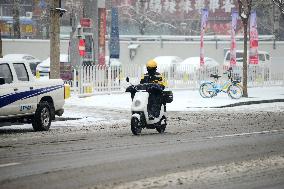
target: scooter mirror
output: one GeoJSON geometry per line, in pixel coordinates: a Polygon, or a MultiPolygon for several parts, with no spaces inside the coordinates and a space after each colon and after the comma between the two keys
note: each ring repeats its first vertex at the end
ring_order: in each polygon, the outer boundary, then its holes
{"type": "Polygon", "coordinates": [[[126,82],[129,82],[129,77],[126,77],[126,82]]]}

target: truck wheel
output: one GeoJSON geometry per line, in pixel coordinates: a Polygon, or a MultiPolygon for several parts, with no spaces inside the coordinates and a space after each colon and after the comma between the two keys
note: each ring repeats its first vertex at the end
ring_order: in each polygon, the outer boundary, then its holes
{"type": "Polygon", "coordinates": [[[51,118],[52,120],[51,113],[51,108],[48,102],[42,101],[44,102],[40,102],[35,113],[33,123],[32,121],[32,125],[35,131],[48,131],[50,127],[51,123],[51,118]]]}

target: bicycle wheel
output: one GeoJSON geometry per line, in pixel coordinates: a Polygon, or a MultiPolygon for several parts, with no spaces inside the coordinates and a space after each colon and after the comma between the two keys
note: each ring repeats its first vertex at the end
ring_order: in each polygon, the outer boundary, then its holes
{"type": "Polygon", "coordinates": [[[200,95],[204,98],[210,98],[214,96],[214,93],[213,88],[214,88],[212,84],[210,83],[203,83],[200,87],[199,91],[200,95]]]}
{"type": "Polygon", "coordinates": [[[229,96],[233,99],[238,99],[242,97],[243,93],[242,87],[239,85],[230,85],[227,92],[229,96]]]}

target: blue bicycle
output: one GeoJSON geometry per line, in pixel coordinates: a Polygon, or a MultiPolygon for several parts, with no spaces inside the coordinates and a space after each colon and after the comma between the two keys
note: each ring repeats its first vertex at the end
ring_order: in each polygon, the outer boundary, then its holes
{"type": "Polygon", "coordinates": [[[218,93],[223,92],[229,94],[227,95],[233,99],[237,99],[241,98],[243,94],[243,90],[239,80],[233,80],[232,73],[232,69],[229,69],[227,73],[229,79],[222,84],[219,84],[217,83],[218,79],[222,76],[220,76],[216,74],[212,74],[209,76],[214,78],[214,81],[207,81],[201,84],[199,91],[200,95],[204,98],[211,98],[215,96],[217,96],[218,93]]]}

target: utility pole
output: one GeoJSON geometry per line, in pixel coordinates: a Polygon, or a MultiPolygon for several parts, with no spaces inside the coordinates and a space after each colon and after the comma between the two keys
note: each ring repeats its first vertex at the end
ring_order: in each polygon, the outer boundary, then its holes
{"type": "Polygon", "coordinates": [[[59,23],[60,12],[55,9],[59,7],[60,0],[51,0],[50,9],[50,79],[59,79],[60,77],[60,42],[59,38],[60,28],[60,21],[59,23]]]}

